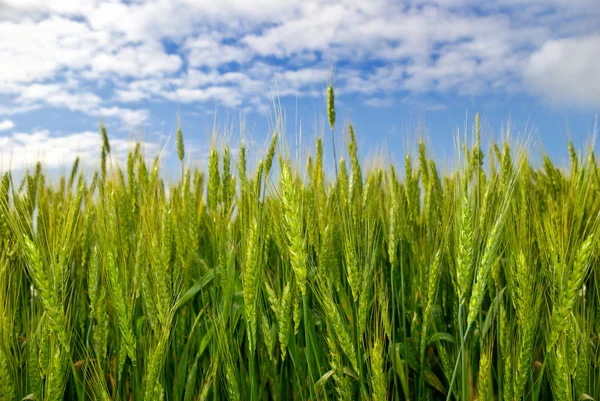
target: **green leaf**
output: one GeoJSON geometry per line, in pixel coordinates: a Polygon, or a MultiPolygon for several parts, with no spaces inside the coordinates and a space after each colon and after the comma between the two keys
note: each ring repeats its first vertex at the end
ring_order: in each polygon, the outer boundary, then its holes
{"type": "Polygon", "coordinates": [[[400,349],[399,344],[396,344],[395,351],[395,360],[394,367],[397,375],[398,375],[404,394],[406,401],[410,401],[410,396],[407,373],[405,367],[405,361],[401,358],[400,353],[400,349]]]}
{"type": "Polygon", "coordinates": [[[210,328],[204,336],[200,345],[198,352],[198,356],[202,354],[208,345],[214,333],[214,326],[211,326],[210,328]]]}
{"type": "Polygon", "coordinates": [[[323,375],[320,379],[316,382],[314,387],[315,391],[318,391],[325,385],[328,380],[335,372],[334,370],[330,370],[324,374],[323,375]]]}
{"type": "Polygon", "coordinates": [[[443,332],[438,332],[432,335],[431,335],[428,341],[428,345],[438,341],[447,341],[453,344],[455,343],[455,339],[454,338],[451,334],[443,332]]]}
{"type": "Polygon", "coordinates": [[[190,342],[188,341],[184,347],[176,367],[176,379],[175,377],[176,391],[177,399],[182,399],[184,388],[186,381],[186,375],[188,368],[188,359],[190,342]]]}
{"type": "Polygon", "coordinates": [[[481,337],[484,339],[491,326],[495,319],[496,314],[499,309],[499,303],[501,300],[506,287],[504,287],[494,299],[487,314],[482,328],[481,337]]]}
{"type": "Polygon", "coordinates": [[[424,375],[425,381],[441,393],[445,395],[447,394],[447,391],[444,386],[442,382],[433,372],[429,370],[425,370],[424,375]]]}
{"type": "Polygon", "coordinates": [[[357,381],[359,381],[359,379],[355,372],[350,368],[348,367],[344,367],[343,370],[344,373],[349,376],[354,378],[357,381]]]}
{"type": "Polygon", "coordinates": [[[193,297],[214,278],[214,270],[212,269],[207,273],[194,285],[180,298],[174,306],[173,309],[175,311],[178,309],[193,297]]]}

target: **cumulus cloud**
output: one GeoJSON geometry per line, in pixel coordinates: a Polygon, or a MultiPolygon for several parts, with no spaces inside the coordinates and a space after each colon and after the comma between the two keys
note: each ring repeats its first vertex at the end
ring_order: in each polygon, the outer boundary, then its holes
{"type": "Polygon", "coordinates": [[[113,53],[101,53],[95,56],[91,63],[91,70],[99,76],[109,73],[113,73],[122,76],[129,76],[140,78],[172,73],[176,72],[182,66],[182,59],[177,55],[164,53],[160,44],[155,42],[148,42],[141,45],[129,46],[122,47],[113,53]]]}
{"type": "MultiPolygon", "coordinates": [[[[102,143],[102,139],[100,133],[87,131],[83,132],[66,134],[53,134],[47,130],[37,130],[32,132],[16,132],[9,136],[0,136],[0,171],[23,169],[33,165],[39,161],[47,168],[58,168],[71,165],[77,156],[85,163],[89,166],[99,160],[99,153],[102,143]]],[[[136,145],[134,140],[118,138],[110,138],[111,156],[115,161],[126,161],[126,153],[136,145]]],[[[141,142],[146,154],[156,153],[159,148],[157,144],[152,142],[141,142]]]]}
{"type": "Polygon", "coordinates": [[[139,110],[135,110],[113,106],[113,107],[104,108],[100,108],[98,112],[101,117],[117,117],[129,127],[138,127],[140,126],[149,119],[150,115],[148,111],[143,109],[139,110]]]}
{"type": "Polygon", "coordinates": [[[529,59],[524,74],[527,82],[532,86],[534,90],[544,95],[553,102],[565,104],[586,104],[600,107],[600,75],[599,71],[600,39],[600,34],[579,38],[570,38],[547,41],[542,48],[532,54],[529,59]]]}
{"type": "Polygon", "coordinates": [[[93,92],[75,91],[67,89],[66,85],[58,84],[34,84],[23,87],[20,92],[16,100],[17,104],[23,104],[44,103],[58,108],[62,108],[74,111],[88,112],[98,107],[101,102],[101,98],[93,92]]]}
{"type": "Polygon", "coordinates": [[[15,126],[14,122],[10,120],[6,119],[2,121],[0,121],[0,132],[3,131],[7,131],[12,130],[15,126]]]}
{"type": "Polygon", "coordinates": [[[598,104],[598,82],[593,73],[593,55],[598,53],[600,7],[595,7],[596,0],[551,0],[545,1],[491,0],[485,3],[475,0],[372,0],[345,0],[334,3],[324,0],[259,0],[251,2],[244,0],[203,1],[187,0],[4,0],[0,6],[0,59],[11,61],[0,66],[0,95],[8,98],[0,112],[7,114],[43,107],[71,110],[94,116],[99,115],[136,125],[150,118],[147,111],[128,108],[145,101],[218,104],[236,108],[263,108],[275,91],[281,96],[322,96],[323,85],[331,76],[331,66],[338,65],[335,81],[340,94],[356,93],[367,96],[367,104],[383,104],[396,95],[439,93],[454,93],[471,96],[495,92],[531,91],[549,99],[581,104],[598,104]]]}
{"type": "Polygon", "coordinates": [[[184,48],[189,51],[188,58],[189,65],[193,67],[217,67],[226,63],[233,62],[241,64],[251,59],[252,55],[248,48],[243,47],[223,44],[218,40],[209,36],[202,36],[200,37],[191,38],[185,43],[184,48]]]}

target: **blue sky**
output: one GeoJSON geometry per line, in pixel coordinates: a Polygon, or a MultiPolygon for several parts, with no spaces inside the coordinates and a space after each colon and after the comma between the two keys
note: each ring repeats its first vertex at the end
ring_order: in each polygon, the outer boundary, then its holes
{"type": "Polygon", "coordinates": [[[0,169],[21,169],[41,158],[49,168],[67,168],[78,154],[88,166],[96,162],[99,150],[98,122],[107,124],[116,158],[122,157],[137,139],[142,139],[149,154],[165,149],[166,164],[175,165],[173,134],[180,118],[191,164],[203,164],[213,138],[213,126],[217,122],[217,140],[236,146],[244,140],[257,156],[264,147],[274,120],[274,104],[282,106],[286,117],[285,129],[291,144],[302,134],[303,149],[309,147],[317,135],[326,134],[326,144],[330,143],[325,114],[325,88],[333,80],[336,91],[338,121],[335,138],[343,148],[345,127],[350,121],[355,126],[362,155],[366,158],[384,154],[396,162],[412,149],[418,132],[424,133],[432,151],[440,160],[452,160],[456,130],[471,129],[475,112],[481,113],[484,138],[500,138],[508,125],[514,135],[531,135],[537,152],[546,151],[559,162],[566,159],[566,142],[571,137],[581,148],[591,136],[600,106],[600,0],[431,0],[349,0],[336,2],[321,0],[0,0],[0,169]]]}

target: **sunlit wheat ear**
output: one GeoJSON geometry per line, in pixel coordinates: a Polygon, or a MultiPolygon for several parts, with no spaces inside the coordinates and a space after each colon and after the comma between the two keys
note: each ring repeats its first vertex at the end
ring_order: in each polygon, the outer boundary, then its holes
{"type": "Polygon", "coordinates": [[[476,113],[475,118],[475,143],[473,147],[471,158],[471,174],[476,173],[478,178],[478,183],[481,170],[483,166],[483,162],[484,154],[481,148],[481,137],[480,118],[479,113],[476,113]]]}
{"type": "Polygon", "coordinates": [[[260,198],[261,190],[264,174],[264,163],[261,159],[258,164],[256,172],[256,175],[254,183],[254,194],[256,194],[256,199],[260,198]]]}
{"type": "Polygon", "coordinates": [[[328,120],[331,130],[333,130],[335,125],[336,114],[335,109],[335,105],[334,92],[333,85],[329,84],[327,90],[327,110],[328,120]]]}
{"type": "Polygon", "coordinates": [[[262,270],[259,264],[262,251],[260,244],[258,223],[255,218],[250,227],[245,265],[245,269],[243,275],[244,297],[244,310],[248,327],[248,335],[251,352],[254,352],[256,345],[257,319],[257,309],[256,300],[258,291],[258,287],[261,282],[261,276],[262,270]]]}
{"type": "Polygon", "coordinates": [[[302,217],[302,205],[300,195],[297,190],[297,184],[292,176],[289,164],[285,164],[282,168],[281,175],[281,185],[283,193],[282,199],[284,211],[284,218],[290,257],[290,261],[292,269],[295,275],[297,284],[303,296],[306,294],[306,286],[308,266],[308,257],[306,249],[306,241],[302,217]]]}
{"type": "Polygon", "coordinates": [[[62,400],[64,396],[64,388],[66,380],[66,371],[67,367],[66,352],[61,350],[60,347],[54,347],[54,351],[51,357],[49,369],[45,384],[45,400],[58,401],[62,400]]]}
{"type": "Polygon", "coordinates": [[[250,188],[248,188],[247,166],[246,153],[246,148],[243,144],[239,150],[238,160],[237,167],[237,174],[239,182],[240,192],[239,201],[239,205],[240,213],[244,222],[247,220],[248,211],[247,209],[249,200],[249,196],[250,188]]]}
{"type": "Polygon", "coordinates": [[[334,91],[333,86],[334,85],[330,84],[327,89],[327,111],[328,119],[331,131],[332,146],[333,152],[334,166],[337,178],[338,173],[336,148],[335,143],[334,131],[336,116],[335,108],[334,91]]]}
{"type": "Polygon", "coordinates": [[[344,241],[344,255],[346,270],[346,274],[347,280],[351,290],[354,301],[358,301],[361,285],[361,276],[359,270],[359,262],[354,243],[351,239],[347,237],[344,241]]]}
{"type": "Polygon", "coordinates": [[[35,369],[36,363],[35,359],[32,356],[31,365],[31,370],[37,374],[41,374],[40,379],[47,375],[50,366],[51,350],[51,338],[53,334],[51,329],[44,319],[40,319],[40,323],[41,323],[37,330],[38,341],[37,348],[38,352],[37,359],[37,367],[39,371],[35,369]]]}
{"type": "Polygon", "coordinates": [[[208,193],[208,206],[210,211],[214,213],[216,210],[219,198],[220,183],[219,164],[219,158],[218,154],[213,147],[210,152],[209,161],[209,166],[208,193]]]}
{"type": "Polygon", "coordinates": [[[29,271],[36,289],[39,293],[45,311],[49,318],[53,329],[57,335],[61,346],[67,351],[70,347],[67,329],[65,323],[63,312],[56,293],[54,289],[55,284],[51,277],[45,269],[42,257],[36,244],[25,234],[23,240],[25,248],[25,252],[29,265],[29,271]]]}
{"type": "Polygon", "coordinates": [[[104,124],[101,124],[100,130],[101,129],[102,142],[102,146],[109,155],[111,151],[111,149],[106,128],[104,124]]]}
{"type": "Polygon", "coordinates": [[[357,356],[350,328],[344,316],[341,314],[339,309],[335,302],[330,289],[326,287],[324,283],[317,283],[314,289],[317,293],[317,297],[323,309],[328,328],[335,337],[339,346],[349,359],[352,367],[356,371],[358,371],[358,363],[357,356]]]}
{"type": "Polygon", "coordinates": [[[232,178],[231,173],[231,155],[230,150],[227,145],[223,153],[222,168],[221,191],[220,198],[221,202],[224,206],[224,211],[227,212],[229,208],[230,202],[230,194],[232,178]]]}
{"type": "Polygon", "coordinates": [[[459,299],[462,303],[467,304],[467,295],[471,288],[474,270],[472,261],[473,259],[473,221],[471,207],[466,193],[461,196],[460,207],[460,216],[458,232],[459,232],[458,244],[457,275],[457,294],[459,299]]]}
{"type": "Polygon", "coordinates": [[[290,283],[287,283],[284,287],[278,310],[278,337],[281,350],[282,360],[285,360],[289,339],[292,317],[292,305],[293,289],[290,283]]]}
{"type": "Polygon", "coordinates": [[[558,299],[554,306],[552,313],[550,333],[548,337],[546,348],[549,351],[555,344],[564,328],[564,323],[574,303],[585,278],[589,271],[591,258],[593,255],[595,236],[591,233],[587,239],[583,242],[578,250],[569,273],[565,279],[565,284],[558,295],[558,299]]]}
{"type": "Polygon", "coordinates": [[[362,273],[361,271],[362,277],[361,287],[358,305],[358,311],[356,324],[358,329],[359,336],[365,333],[373,301],[373,276],[374,270],[372,262],[368,262],[362,273]]]}
{"type": "MultiPolygon", "coordinates": [[[[13,400],[15,395],[14,388],[14,383],[12,373],[9,369],[8,348],[8,343],[5,343],[3,339],[3,344],[0,348],[0,399],[13,400]]],[[[4,316],[0,313],[0,322],[5,328],[6,321],[4,316]]],[[[0,335],[4,334],[0,329],[0,335]]]]}
{"type": "Polygon", "coordinates": [[[576,329],[575,324],[572,317],[567,319],[565,327],[565,354],[567,358],[567,363],[569,374],[574,377],[577,368],[579,356],[578,341],[578,334],[576,333],[576,329]]]}
{"type": "Polygon", "coordinates": [[[353,392],[350,379],[344,372],[344,364],[343,359],[338,347],[331,328],[328,327],[327,330],[325,339],[329,351],[330,361],[330,365],[332,370],[336,388],[336,392],[339,400],[345,401],[349,401],[353,399],[353,392]]]}
{"type": "Polygon", "coordinates": [[[514,397],[518,400],[522,396],[528,379],[531,373],[531,369],[534,350],[534,343],[540,315],[541,298],[535,295],[541,292],[541,288],[535,286],[535,270],[528,265],[522,252],[518,255],[516,275],[518,288],[517,293],[517,312],[520,336],[520,344],[517,357],[517,363],[514,384],[514,397]]]}
{"type": "Polygon", "coordinates": [[[349,125],[348,129],[349,129],[350,140],[348,144],[348,151],[350,158],[351,166],[350,189],[350,201],[355,213],[354,219],[356,216],[360,211],[359,207],[363,192],[363,183],[362,170],[360,166],[360,162],[358,156],[358,152],[356,138],[354,131],[353,126],[349,125]]]}
{"type": "Polygon", "coordinates": [[[275,156],[277,148],[277,133],[274,133],[271,138],[271,140],[265,160],[264,165],[264,172],[265,176],[268,176],[271,170],[272,166],[273,160],[275,156]]]}
{"type": "Polygon", "coordinates": [[[484,401],[493,400],[493,397],[490,396],[490,388],[491,370],[492,356],[491,351],[484,347],[480,355],[479,364],[479,371],[477,385],[478,401],[484,401]]]}
{"type": "Polygon", "coordinates": [[[376,337],[371,352],[371,383],[373,390],[373,401],[382,401],[387,400],[387,387],[384,366],[385,361],[384,356],[384,346],[380,340],[376,337]]]}
{"type": "Polygon", "coordinates": [[[105,269],[104,273],[108,279],[109,283],[108,287],[110,296],[114,306],[120,334],[126,347],[127,353],[133,363],[136,364],[136,342],[131,323],[126,302],[125,294],[113,251],[109,250],[106,255],[106,259],[104,263],[105,269]]]}
{"type": "Polygon", "coordinates": [[[299,331],[300,325],[302,321],[302,295],[297,285],[295,285],[292,298],[292,303],[293,331],[293,335],[297,335],[299,331]]]}
{"type": "Polygon", "coordinates": [[[571,173],[572,177],[577,176],[578,168],[578,158],[577,153],[571,140],[569,140],[568,145],[569,156],[570,162],[571,173]]]}
{"type": "Polygon", "coordinates": [[[181,127],[179,127],[178,126],[176,139],[177,143],[177,152],[180,162],[183,162],[185,155],[185,149],[184,144],[183,135],[181,127]]]}
{"type": "Polygon", "coordinates": [[[103,366],[107,350],[108,324],[108,317],[106,309],[106,292],[104,286],[100,286],[101,278],[100,263],[98,250],[97,246],[93,246],[88,271],[88,295],[90,299],[90,309],[91,315],[94,319],[93,336],[94,347],[100,366],[103,366]]]}
{"type": "Polygon", "coordinates": [[[572,390],[570,377],[568,369],[568,362],[566,358],[560,350],[560,347],[555,347],[551,352],[547,353],[551,379],[550,382],[554,399],[561,401],[572,400],[572,390]]]}
{"type": "Polygon", "coordinates": [[[389,304],[390,304],[388,293],[384,286],[385,286],[385,282],[381,274],[380,275],[379,282],[376,289],[377,304],[379,315],[383,324],[385,336],[389,339],[391,339],[394,333],[391,319],[389,310],[390,310],[389,304]]]}
{"type": "Polygon", "coordinates": [[[72,186],[76,176],[79,168],[80,158],[76,157],[71,169],[71,174],[70,172],[69,180],[67,186],[70,189],[72,186]]]}
{"type": "Polygon", "coordinates": [[[420,348],[420,361],[422,365],[424,363],[426,343],[427,345],[428,330],[430,325],[433,320],[432,311],[434,305],[436,301],[435,298],[438,287],[438,283],[442,268],[442,251],[438,250],[435,255],[429,272],[427,291],[427,305],[424,312],[422,330],[420,348]]]}
{"type": "Polygon", "coordinates": [[[412,162],[411,161],[410,155],[406,155],[405,160],[405,194],[409,209],[412,220],[418,218],[420,207],[420,192],[418,178],[413,176],[412,162]]]}
{"type": "Polygon", "coordinates": [[[316,150],[315,171],[316,191],[319,196],[324,196],[324,190],[325,176],[323,168],[323,138],[319,137],[316,142],[316,150]]]}
{"type": "Polygon", "coordinates": [[[273,332],[271,324],[268,319],[265,313],[260,313],[260,322],[259,324],[261,335],[265,343],[267,349],[267,353],[271,361],[274,361],[274,356],[276,341],[276,337],[273,332]]]}
{"type": "Polygon", "coordinates": [[[476,319],[481,307],[485,293],[488,279],[492,266],[495,261],[500,243],[500,237],[503,226],[503,215],[496,220],[493,226],[489,236],[487,240],[481,263],[477,271],[476,280],[473,289],[469,305],[467,323],[467,327],[471,325],[476,319]]]}
{"type": "Polygon", "coordinates": [[[147,362],[145,375],[144,376],[144,385],[145,389],[144,400],[164,400],[164,390],[161,381],[161,374],[164,364],[164,360],[168,351],[170,327],[166,324],[162,329],[158,337],[158,342],[151,351],[147,362]]]}
{"type": "Polygon", "coordinates": [[[419,138],[419,147],[418,145],[419,151],[419,172],[424,186],[426,189],[429,185],[429,173],[425,145],[422,138],[419,138]]]}
{"type": "Polygon", "coordinates": [[[340,167],[338,179],[336,183],[339,187],[340,199],[340,203],[343,207],[348,204],[348,191],[349,193],[348,184],[348,176],[346,164],[344,158],[340,158],[340,167]]]}

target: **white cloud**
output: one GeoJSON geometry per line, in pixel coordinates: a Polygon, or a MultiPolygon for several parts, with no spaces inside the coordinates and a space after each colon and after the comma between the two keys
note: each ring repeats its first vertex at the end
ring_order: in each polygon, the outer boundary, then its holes
{"type": "Polygon", "coordinates": [[[2,121],[0,121],[0,132],[3,131],[7,131],[12,130],[15,126],[14,122],[10,120],[6,119],[2,121]]]}
{"type": "Polygon", "coordinates": [[[394,100],[390,98],[370,98],[364,101],[365,105],[376,108],[387,108],[393,106],[394,102],[394,100]]]}
{"type": "MultiPolygon", "coordinates": [[[[78,133],[55,135],[46,130],[38,130],[30,133],[19,132],[11,135],[0,137],[0,172],[8,169],[17,170],[31,166],[40,161],[47,168],[57,168],[71,165],[76,157],[80,157],[83,163],[89,166],[98,161],[102,142],[100,133],[88,131],[78,133]]],[[[110,138],[111,150],[111,157],[117,161],[125,161],[127,152],[135,146],[135,140],[118,138],[110,138]]],[[[155,153],[159,148],[157,144],[152,142],[142,142],[143,148],[147,154],[155,153]]]]}
{"type": "Polygon", "coordinates": [[[133,76],[137,78],[165,74],[174,73],[180,68],[182,63],[181,59],[178,55],[170,54],[166,54],[159,43],[153,42],[148,42],[138,46],[130,46],[124,47],[113,53],[101,53],[94,57],[90,66],[92,70],[100,76],[107,73],[113,73],[123,76],[133,76]]]}
{"type": "Polygon", "coordinates": [[[98,107],[102,101],[100,97],[93,92],[76,91],[68,89],[65,85],[59,84],[34,84],[23,87],[17,99],[17,103],[26,105],[36,103],[44,103],[59,108],[64,108],[73,111],[79,111],[89,113],[98,107]]]}
{"type": "Polygon", "coordinates": [[[308,50],[326,50],[334,40],[336,29],[343,22],[352,23],[353,21],[346,21],[345,16],[355,16],[341,4],[326,6],[308,1],[301,10],[302,17],[289,20],[262,33],[249,35],[242,40],[261,55],[273,55],[279,57],[290,56],[308,50]]]}
{"type": "Polygon", "coordinates": [[[101,31],[91,31],[84,22],[72,20],[61,16],[53,15],[45,19],[37,20],[26,18],[17,22],[0,20],[0,60],[11,60],[2,64],[0,78],[0,86],[4,83],[28,83],[56,77],[63,69],[76,70],[88,66],[94,55],[105,51],[113,46],[110,33],[101,31]]]}
{"type": "Polygon", "coordinates": [[[184,47],[189,50],[188,61],[190,66],[195,67],[205,66],[212,67],[216,67],[230,62],[243,63],[251,59],[252,55],[245,47],[226,45],[210,37],[203,36],[192,38],[187,41],[184,47]]]}
{"type": "Polygon", "coordinates": [[[537,91],[545,96],[553,102],[561,104],[586,104],[600,107],[600,75],[599,71],[600,35],[594,35],[583,38],[571,38],[547,41],[542,48],[531,55],[524,73],[526,81],[537,91]]]}
{"type": "Polygon", "coordinates": [[[71,84],[33,84],[28,86],[23,86],[18,96],[15,101],[18,106],[6,110],[0,109],[0,114],[16,114],[20,112],[25,112],[49,105],[58,108],[81,112],[87,115],[101,117],[117,118],[128,127],[138,127],[148,119],[150,115],[148,111],[144,109],[136,110],[116,106],[106,107],[102,107],[103,100],[93,92],[83,90],[79,91],[71,84]],[[23,111],[19,110],[23,107],[23,111]]]}
{"type": "Polygon", "coordinates": [[[339,94],[357,93],[367,95],[367,104],[382,103],[399,94],[455,93],[469,96],[497,92],[532,91],[550,99],[580,104],[599,104],[593,72],[600,14],[597,0],[555,0],[545,1],[493,0],[483,3],[477,0],[372,0],[345,0],[334,3],[326,0],[259,1],[225,0],[218,2],[207,0],[3,0],[0,9],[0,59],[11,61],[0,65],[0,95],[9,96],[0,113],[8,115],[45,106],[119,119],[132,127],[150,118],[147,111],[121,107],[147,101],[198,102],[244,108],[263,108],[275,91],[281,96],[320,96],[333,66],[340,65],[334,77],[339,94]],[[560,64],[557,59],[577,61],[560,64]],[[593,84],[585,86],[583,76],[593,84]]]}
{"type": "Polygon", "coordinates": [[[99,108],[99,115],[102,117],[117,117],[129,127],[138,127],[148,120],[150,116],[149,110],[135,110],[113,106],[108,108],[99,108]]]}
{"type": "Polygon", "coordinates": [[[4,5],[18,10],[34,12],[46,12],[50,11],[67,14],[77,15],[81,14],[83,10],[90,10],[97,1],[93,0],[3,0],[4,5]]]}
{"type": "Polygon", "coordinates": [[[179,88],[173,92],[166,93],[164,96],[169,99],[175,101],[186,103],[194,102],[219,101],[223,104],[230,107],[236,107],[241,104],[241,100],[238,91],[231,87],[221,86],[212,86],[208,88],[196,88],[192,89],[186,88],[179,88]]]}
{"type": "Polygon", "coordinates": [[[14,105],[10,106],[0,106],[0,115],[9,115],[13,116],[14,115],[26,113],[39,109],[40,107],[39,105],[35,105],[31,104],[32,105],[24,105],[18,106],[14,105]]]}

